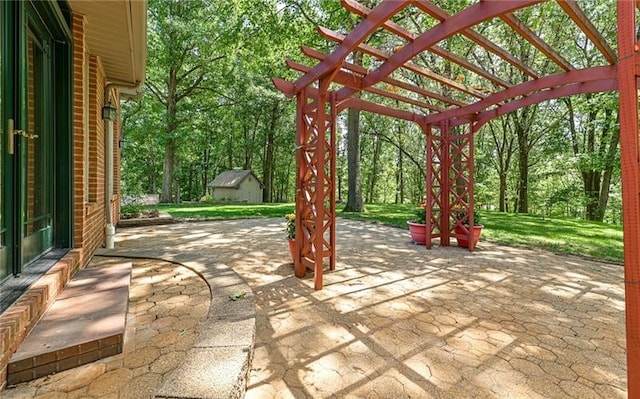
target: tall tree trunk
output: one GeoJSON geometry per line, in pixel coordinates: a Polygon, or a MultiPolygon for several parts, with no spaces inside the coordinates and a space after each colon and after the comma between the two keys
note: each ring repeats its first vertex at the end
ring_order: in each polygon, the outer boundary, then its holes
{"type": "MultiPolygon", "coordinates": [[[[601,189],[598,202],[598,221],[603,221],[608,202],[612,175],[614,167],[616,153],[618,150],[620,135],[620,129],[616,127],[612,134],[607,153],[606,161],[607,165],[603,174],[601,189]]],[[[617,118],[619,121],[619,112],[617,118]]]]}
{"type": "Polygon", "coordinates": [[[278,101],[274,101],[271,112],[271,116],[269,126],[266,133],[265,142],[265,153],[263,167],[263,182],[264,186],[263,195],[263,201],[268,203],[273,201],[272,197],[273,189],[273,179],[275,170],[274,159],[274,154],[275,150],[274,139],[277,122],[281,112],[278,105],[278,101]]]}
{"type": "Polygon", "coordinates": [[[273,130],[269,130],[266,135],[265,152],[264,162],[263,167],[263,182],[264,186],[263,193],[263,201],[268,203],[272,202],[273,185],[274,167],[274,135],[273,130]]]}
{"type": "Polygon", "coordinates": [[[166,106],[166,123],[165,132],[167,139],[165,146],[165,153],[163,167],[163,181],[162,190],[160,198],[160,202],[169,203],[173,202],[172,194],[174,169],[175,163],[175,156],[177,148],[176,139],[172,136],[177,127],[176,114],[177,97],[176,99],[177,81],[176,69],[171,68],[169,72],[168,90],[166,106]]]}
{"type": "Polygon", "coordinates": [[[506,173],[501,173],[499,176],[499,212],[508,212],[508,204],[506,195],[507,187],[507,177],[506,173]]]}
{"type": "Polygon", "coordinates": [[[227,149],[227,168],[225,169],[229,170],[233,169],[234,165],[234,161],[233,157],[234,153],[233,144],[233,139],[230,137],[228,137],[226,151],[227,149]]]}
{"type": "Polygon", "coordinates": [[[403,204],[405,196],[404,171],[404,162],[402,136],[403,132],[402,131],[401,124],[396,121],[398,138],[398,175],[399,179],[398,186],[399,199],[396,199],[396,203],[403,204]]]}
{"type": "MultiPolygon", "coordinates": [[[[344,210],[350,212],[363,212],[364,208],[362,196],[361,179],[360,144],[360,110],[349,108],[347,120],[347,157],[348,179],[348,185],[347,202],[344,210]]],[[[354,64],[362,66],[363,56],[362,52],[354,52],[354,64]]]]}
{"type": "MultiPolygon", "coordinates": [[[[599,148],[597,148],[596,132],[596,122],[599,110],[595,108],[590,109],[587,120],[584,146],[581,150],[580,142],[584,141],[579,138],[575,111],[571,99],[567,97],[564,101],[568,108],[569,124],[574,155],[578,155],[582,152],[605,160],[604,170],[594,169],[591,165],[579,168],[583,184],[583,191],[586,199],[585,218],[592,221],[603,221],[608,200],[615,157],[618,147],[620,134],[619,129],[614,130],[607,141],[606,137],[613,128],[613,109],[605,109],[604,122],[597,125],[601,130],[599,148]]],[[[592,95],[586,98],[591,99],[592,95]]]]}
{"type": "Polygon", "coordinates": [[[350,108],[348,111],[347,124],[348,129],[347,134],[347,152],[348,174],[348,187],[347,202],[344,210],[348,212],[362,212],[364,209],[361,190],[360,155],[360,134],[359,129],[360,111],[355,109],[350,108]]]}
{"type": "Polygon", "coordinates": [[[507,195],[507,178],[514,150],[514,136],[509,134],[510,128],[508,116],[500,118],[500,129],[496,129],[493,123],[487,124],[492,137],[497,156],[493,160],[499,179],[499,212],[508,212],[509,206],[507,195]]]}
{"type": "Polygon", "coordinates": [[[399,204],[403,203],[404,197],[404,186],[403,155],[402,151],[399,146],[398,151],[398,165],[396,175],[396,191],[395,204],[399,204]]]}
{"type": "Polygon", "coordinates": [[[518,198],[518,202],[517,213],[528,213],[528,176],[529,168],[528,161],[529,163],[528,151],[519,146],[518,154],[519,156],[519,161],[518,198]]]}
{"type": "Polygon", "coordinates": [[[188,201],[192,200],[193,196],[194,186],[193,188],[194,178],[194,169],[192,164],[190,162],[189,168],[189,172],[187,184],[187,195],[188,195],[187,199],[188,201]]]}
{"type": "Polygon", "coordinates": [[[376,132],[374,139],[374,150],[372,164],[372,169],[370,177],[368,193],[368,198],[367,203],[374,203],[374,198],[375,190],[377,182],[377,178],[379,174],[379,161],[381,150],[382,141],[376,132]]]}
{"type": "Polygon", "coordinates": [[[518,182],[518,189],[517,207],[513,208],[519,213],[528,213],[529,210],[528,205],[529,161],[529,157],[532,146],[535,145],[537,138],[531,137],[532,124],[535,119],[535,115],[537,110],[537,106],[530,106],[514,112],[510,114],[512,120],[518,143],[518,160],[519,164],[518,169],[519,173],[518,182]]]}
{"type": "Polygon", "coordinates": [[[160,198],[160,202],[165,203],[173,203],[172,190],[173,174],[175,158],[176,148],[176,143],[174,138],[169,138],[165,146],[165,153],[164,157],[163,170],[162,189],[160,198]]]}
{"type": "Polygon", "coordinates": [[[202,161],[202,184],[203,192],[201,196],[208,194],[209,172],[210,164],[209,160],[210,158],[210,150],[208,146],[206,146],[203,152],[202,161]]]}

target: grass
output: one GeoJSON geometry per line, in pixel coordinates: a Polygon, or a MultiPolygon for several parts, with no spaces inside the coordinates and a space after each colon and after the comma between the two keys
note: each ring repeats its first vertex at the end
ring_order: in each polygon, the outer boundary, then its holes
{"type": "Polygon", "coordinates": [[[492,212],[483,212],[482,215],[486,229],[483,234],[489,241],[511,245],[542,248],[556,252],[587,256],[602,259],[623,262],[623,235],[621,226],[598,222],[591,222],[572,218],[544,217],[529,215],[492,212]]]}
{"type": "MultiPolygon", "coordinates": [[[[568,218],[549,217],[521,214],[511,214],[483,211],[482,218],[485,227],[481,239],[507,245],[546,249],[554,252],[587,256],[606,260],[623,261],[622,226],[568,218]]],[[[174,217],[189,220],[206,220],[263,217],[281,217],[294,211],[294,203],[282,204],[222,205],[193,204],[183,205],[160,205],[159,209],[169,213],[174,217]]],[[[376,204],[367,204],[365,213],[350,213],[339,210],[337,216],[378,223],[407,229],[406,221],[413,218],[414,205],[376,204]]]]}
{"type": "Polygon", "coordinates": [[[282,217],[286,214],[294,212],[295,205],[291,203],[287,203],[269,204],[265,203],[263,204],[236,204],[232,205],[192,204],[162,204],[158,206],[159,210],[169,213],[173,217],[188,220],[210,220],[231,219],[252,218],[275,217],[282,217]]]}

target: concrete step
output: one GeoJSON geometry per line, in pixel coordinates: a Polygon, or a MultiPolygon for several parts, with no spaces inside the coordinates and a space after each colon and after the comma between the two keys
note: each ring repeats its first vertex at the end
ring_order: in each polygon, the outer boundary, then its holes
{"type": "Polygon", "coordinates": [[[131,277],[131,261],[78,271],[37,324],[9,362],[7,381],[9,385],[28,381],[118,354],[122,352],[131,277]]]}

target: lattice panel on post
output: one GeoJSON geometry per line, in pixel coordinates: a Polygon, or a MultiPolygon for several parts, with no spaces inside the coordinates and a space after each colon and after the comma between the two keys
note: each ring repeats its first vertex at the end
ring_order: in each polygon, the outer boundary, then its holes
{"type": "Polygon", "coordinates": [[[470,244],[468,249],[473,250],[473,243],[472,236],[474,230],[468,227],[473,225],[473,160],[473,135],[470,125],[461,125],[449,130],[447,137],[450,155],[449,170],[450,187],[448,195],[450,213],[449,218],[450,233],[466,234],[470,244]]]}
{"type": "Polygon", "coordinates": [[[334,176],[335,162],[334,158],[335,126],[335,109],[333,101],[327,104],[327,94],[319,90],[305,89],[298,95],[298,127],[296,141],[296,155],[298,166],[296,201],[296,237],[295,276],[304,277],[308,268],[314,271],[314,289],[321,289],[323,284],[323,270],[326,258],[328,258],[330,268],[335,269],[335,219],[334,176]],[[310,91],[316,96],[309,96],[310,91]]]}
{"type": "Polygon", "coordinates": [[[427,248],[432,248],[432,239],[441,237],[441,232],[446,229],[442,229],[441,216],[441,205],[443,180],[442,151],[444,144],[443,137],[439,134],[434,133],[434,129],[429,125],[426,129],[425,133],[426,137],[426,167],[427,171],[426,188],[426,228],[427,230],[426,243],[427,248]]]}

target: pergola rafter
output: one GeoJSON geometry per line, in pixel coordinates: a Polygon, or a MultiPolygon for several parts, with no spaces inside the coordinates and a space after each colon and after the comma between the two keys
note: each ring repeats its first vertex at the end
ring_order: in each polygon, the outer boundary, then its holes
{"type": "MultiPolygon", "coordinates": [[[[594,45],[589,50],[605,63],[580,69],[576,65],[593,65],[588,61],[569,57],[559,48],[552,47],[529,27],[518,10],[536,6],[544,0],[479,1],[456,12],[448,12],[430,0],[380,0],[377,6],[368,8],[354,0],[341,0],[346,9],[363,19],[346,35],[319,26],[318,32],[337,46],[328,54],[306,47],[302,48],[303,54],[318,62],[314,67],[288,60],[287,66],[303,74],[295,82],[273,79],[274,85],[286,95],[297,98],[296,156],[298,167],[296,182],[296,241],[295,274],[300,277],[313,270],[316,289],[322,289],[324,268],[335,269],[335,202],[336,120],[341,111],[352,108],[413,122],[425,133],[426,157],[427,249],[437,238],[442,246],[449,245],[454,229],[473,224],[474,134],[488,121],[523,107],[576,94],[619,90],[625,245],[625,277],[629,397],[640,397],[640,144],[638,132],[638,83],[640,64],[635,15],[640,1],[619,0],[617,4],[618,32],[618,56],[575,0],[557,0],[557,11],[566,14],[594,45]],[[553,68],[535,69],[531,60],[520,59],[477,30],[492,23],[509,30],[524,43],[532,46],[553,68]],[[441,43],[453,38],[488,51],[489,67],[477,65],[441,43]],[[412,27],[403,26],[398,14],[408,12],[421,14],[422,19],[412,18],[412,27]],[[358,65],[346,60],[355,52],[362,52],[369,62],[358,65]],[[371,36],[378,32],[392,44],[374,44],[371,36]],[[520,72],[507,78],[498,73],[506,70],[520,72]]],[[[471,228],[464,233],[472,244],[471,228]]]]}
{"type": "Polygon", "coordinates": [[[606,41],[587,16],[574,0],[558,0],[557,2],[560,6],[567,14],[586,35],[589,39],[600,51],[607,61],[613,66],[617,61],[616,55],[612,48],[608,45],[606,41]]]}
{"type": "MultiPolygon", "coordinates": [[[[439,46],[435,45],[431,47],[430,51],[439,56],[483,77],[497,85],[508,88],[511,84],[478,66],[471,63],[465,59],[439,46]]],[[[387,21],[382,25],[388,31],[408,41],[412,41],[418,36],[398,24],[391,21],[387,21]]],[[[362,17],[366,17],[371,10],[353,0],[345,0],[343,3],[346,9],[362,17]]]]}
{"type": "Polygon", "coordinates": [[[529,42],[551,60],[567,72],[575,69],[563,56],[545,42],[529,28],[518,19],[517,17],[510,13],[499,16],[503,21],[509,25],[512,29],[529,42]]]}
{"type": "MultiPolygon", "coordinates": [[[[420,66],[412,62],[408,62],[404,64],[404,68],[412,72],[447,86],[451,88],[465,93],[478,98],[484,98],[486,95],[479,91],[459,83],[452,79],[440,75],[432,71],[428,68],[420,66]]],[[[363,43],[356,46],[357,50],[375,57],[387,63],[394,54],[387,52],[377,49],[372,46],[363,43]]],[[[319,32],[326,38],[341,43],[345,40],[345,36],[338,33],[322,27],[319,27],[319,32]]]]}
{"type": "MultiPolygon", "coordinates": [[[[502,2],[492,2],[488,1],[477,3],[446,19],[429,30],[421,34],[412,41],[396,52],[378,68],[366,76],[363,80],[365,87],[378,83],[383,77],[392,73],[420,53],[427,50],[437,43],[459,32],[470,34],[468,29],[488,19],[540,2],[542,0],[513,0],[502,2]]],[[[336,91],[338,101],[355,94],[355,90],[346,87],[336,91]]],[[[419,5],[426,6],[426,2],[418,1],[419,5]]],[[[484,40],[482,44],[487,45],[484,40]]]]}
{"type": "MultiPolygon", "coordinates": [[[[422,88],[413,84],[407,83],[394,78],[386,77],[382,81],[389,84],[406,90],[414,93],[419,96],[422,96],[443,102],[451,105],[464,106],[467,104],[456,101],[442,95],[422,88]]],[[[327,57],[325,54],[307,47],[303,46],[301,51],[306,55],[321,61],[327,57]]],[[[365,68],[348,62],[343,62],[342,67],[348,70],[365,76],[368,72],[365,68]]],[[[438,111],[444,111],[441,107],[438,111]]]]}
{"type": "MultiPolygon", "coordinates": [[[[465,28],[460,30],[462,34],[485,49],[501,58],[520,70],[527,75],[533,78],[539,77],[538,73],[524,63],[520,60],[480,34],[471,29],[465,28]]],[[[417,1],[417,7],[426,12],[433,17],[441,21],[445,21],[450,19],[450,15],[446,12],[430,1],[417,1]]],[[[524,5],[530,5],[534,3],[538,3],[545,0],[539,0],[537,1],[523,1],[524,5]]],[[[505,2],[493,2],[496,3],[518,3],[511,1],[505,2]]],[[[503,12],[496,15],[507,14],[511,12],[503,12]]],[[[521,8],[521,5],[516,8],[521,8]]],[[[492,2],[486,2],[487,4],[492,2]]],[[[489,19],[490,17],[484,18],[489,19]]]]}

